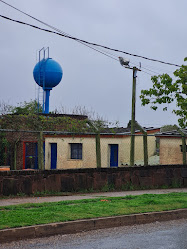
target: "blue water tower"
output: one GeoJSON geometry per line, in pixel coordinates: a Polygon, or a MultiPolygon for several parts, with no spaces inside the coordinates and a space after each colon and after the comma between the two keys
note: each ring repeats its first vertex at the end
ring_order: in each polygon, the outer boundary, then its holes
{"type": "MultiPolygon", "coordinates": [[[[59,84],[61,80],[63,75],[63,71],[59,63],[54,60],[48,56],[46,59],[45,56],[45,50],[44,48],[39,51],[39,61],[35,66],[33,72],[33,76],[35,81],[39,86],[43,88],[43,113],[49,113],[49,101],[50,91],[51,91],[53,87],[55,87],[59,84]],[[41,61],[40,59],[40,51],[41,51],[44,50],[44,56],[41,61]]],[[[48,54],[49,56],[49,48],[47,48],[48,50],[48,54]]]]}

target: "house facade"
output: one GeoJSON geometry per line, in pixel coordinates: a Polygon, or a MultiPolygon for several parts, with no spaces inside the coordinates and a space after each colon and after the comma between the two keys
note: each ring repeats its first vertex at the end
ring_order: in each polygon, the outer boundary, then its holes
{"type": "MultiPolygon", "coordinates": [[[[92,134],[72,135],[60,134],[62,135],[45,135],[45,169],[65,169],[88,168],[97,168],[96,153],[96,134],[92,134]]],[[[130,164],[130,132],[125,128],[120,128],[120,132],[102,133],[100,135],[101,166],[102,168],[113,167],[122,167],[130,164]]],[[[136,131],[137,136],[135,138],[135,162],[138,161],[143,160],[144,156],[143,145],[143,137],[140,132],[141,131],[136,131]]],[[[153,156],[156,151],[156,139],[154,135],[159,129],[152,128],[147,130],[148,134],[153,136],[148,136],[148,157],[153,156]]]]}
{"type": "MultiPolygon", "coordinates": [[[[172,165],[179,164],[183,164],[183,160],[182,141],[182,137],[180,133],[176,130],[172,130],[174,131],[168,131],[160,133],[157,134],[156,137],[159,138],[160,142],[159,141],[160,146],[159,150],[160,162],[161,165],[168,165],[166,164],[172,165]]],[[[183,131],[186,135],[187,138],[187,129],[184,129],[183,131]]]]}
{"type": "MultiPolygon", "coordinates": [[[[98,133],[89,127],[86,116],[78,115],[48,115],[47,116],[27,117],[9,116],[7,122],[6,118],[1,124],[2,131],[10,145],[6,149],[7,157],[3,165],[10,165],[11,169],[15,169],[19,170],[24,169],[38,169],[38,150],[39,128],[42,126],[44,163],[46,170],[55,169],[67,169],[90,168],[97,168],[96,139],[98,133]],[[4,127],[10,128],[5,133],[4,127]],[[20,129],[15,130],[16,127],[20,129]]],[[[109,128],[102,128],[99,133],[100,139],[100,145],[101,167],[122,167],[130,164],[130,141],[131,139],[129,127],[125,128],[121,127],[109,128]]],[[[143,137],[141,132],[136,128],[135,147],[135,162],[142,160],[142,162],[144,157],[143,144],[143,137]]],[[[156,141],[155,134],[161,130],[151,127],[146,129],[148,135],[148,158],[156,153],[156,141]]]]}

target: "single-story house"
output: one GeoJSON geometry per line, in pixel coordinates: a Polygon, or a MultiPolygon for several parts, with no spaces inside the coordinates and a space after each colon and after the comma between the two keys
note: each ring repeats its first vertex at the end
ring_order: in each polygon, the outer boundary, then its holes
{"type": "MultiPolygon", "coordinates": [[[[159,148],[160,164],[162,165],[173,164],[183,164],[183,160],[182,141],[182,137],[180,133],[176,130],[171,130],[173,131],[169,131],[161,132],[156,134],[156,138],[160,140],[159,143],[159,148]]],[[[187,137],[187,129],[183,129],[182,131],[186,136],[187,137]]]]}
{"type": "MultiPolygon", "coordinates": [[[[96,149],[96,137],[99,133],[91,128],[86,116],[78,115],[47,115],[32,117],[15,116],[13,115],[8,117],[8,122],[4,116],[4,122],[0,122],[2,131],[6,133],[5,136],[9,143],[9,148],[6,148],[7,158],[4,164],[11,165],[11,169],[38,169],[38,131],[42,123],[43,141],[44,161],[45,169],[64,169],[87,168],[97,168],[96,149]]],[[[129,164],[130,160],[130,127],[125,128],[121,127],[112,128],[104,127],[99,131],[100,141],[101,167],[122,167],[129,164]]],[[[147,134],[153,136],[148,136],[148,158],[156,153],[156,137],[153,135],[161,130],[153,127],[148,128],[145,128],[147,134]]],[[[143,137],[141,131],[136,128],[135,147],[135,162],[138,160],[143,160],[143,137]]]]}
{"type": "MultiPolygon", "coordinates": [[[[86,168],[97,168],[96,157],[96,134],[90,133],[78,135],[65,134],[45,134],[45,169],[57,168],[58,169],[86,168]]],[[[100,133],[101,161],[101,165],[103,168],[108,167],[122,167],[129,164],[130,160],[130,128],[114,128],[109,131],[107,128],[106,131],[100,133]]],[[[136,130],[137,137],[135,137],[135,161],[143,160],[143,138],[140,131],[136,130]]],[[[148,157],[153,156],[156,151],[156,140],[155,136],[148,136],[148,157]]],[[[146,129],[147,133],[153,135],[159,131],[159,129],[151,127],[146,129]]]]}

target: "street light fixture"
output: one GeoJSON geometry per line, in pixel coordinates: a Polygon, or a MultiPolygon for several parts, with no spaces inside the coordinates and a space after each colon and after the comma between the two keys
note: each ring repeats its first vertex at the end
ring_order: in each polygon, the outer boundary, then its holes
{"type": "Polygon", "coordinates": [[[136,93],[136,83],[137,71],[141,71],[141,70],[135,67],[130,67],[129,64],[130,60],[128,59],[122,58],[124,57],[119,57],[120,64],[124,67],[133,70],[133,78],[132,95],[132,102],[131,119],[131,140],[130,157],[130,166],[133,166],[134,164],[135,146],[135,117],[136,93]]]}
{"type": "Polygon", "coordinates": [[[130,60],[122,57],[118,57],[121,65],[127,67],[129,67],[129,64],[130,60]]]}

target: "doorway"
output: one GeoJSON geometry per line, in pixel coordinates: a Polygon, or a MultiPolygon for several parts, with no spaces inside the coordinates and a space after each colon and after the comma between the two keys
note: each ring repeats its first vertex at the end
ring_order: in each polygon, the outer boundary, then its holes
{"type": "Polygon", "coordinates": [[[38,169],[38,146],[37,142],[27,142],[24,144],[25,148],[25,164],[23,168],[26,169],[38,169]]]}
{"type": "MultiPolygon", "coordinates": [[[[23,142],[23,169],[38,169],[38,144],[37,142],[29,141],[27,142],[23,142]]],[[[45,142],[43,142],[43,147],[44,163],[44,167],[45,165],[45,142]]]]}
{"type": "Polygon", "coordinates": [[[57,143],[51,143],[51,169],[56,169],[57,165],[57,143]]]}
{"type": "Polygon", "coordinates": [[[110,167],[118,167],[118,144],[110,144],[110,167]]]}

